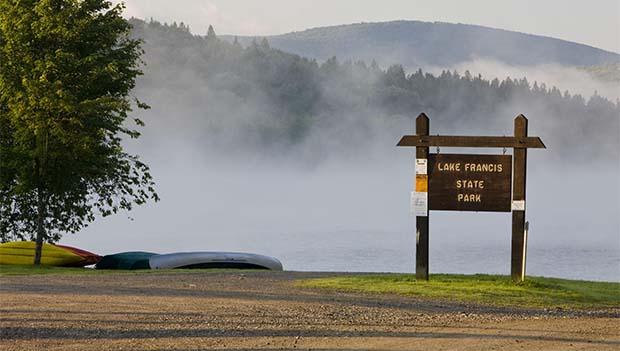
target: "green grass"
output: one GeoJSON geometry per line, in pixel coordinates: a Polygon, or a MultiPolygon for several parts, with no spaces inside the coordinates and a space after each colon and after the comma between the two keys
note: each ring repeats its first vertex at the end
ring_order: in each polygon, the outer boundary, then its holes
{"type": "Polygon", "coordinates": [[[620,283],[583,281],[536,277],[528,277],[524,282],[518,283],[511,282],[510,277],[494,275],[468,275],[436,274],[431,276],[429,281],[416,281],[414,276],[409,274],[379,274],[375,275],[357,275],[304,280],[296,282],[297,286],[301,287],[373,293],[387,293],[407,295],[428,299],[517,307],[582,309],[611,308],[620,308],[620,283]]]}

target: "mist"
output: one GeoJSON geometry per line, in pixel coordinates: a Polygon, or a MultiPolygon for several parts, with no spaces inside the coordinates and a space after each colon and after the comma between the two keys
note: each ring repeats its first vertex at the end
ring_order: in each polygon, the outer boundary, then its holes
{"type": "MultiPolygon", "coordinates": [[[[62,242],[106,254],[133,250],[158,252],[193,251],[244,251],[276,256],[287,270],[413,272],[415,265],[415,219],[409,212],[409,194],[412,188],[415,149],[394,147],[403,134],[414,134],[414,119],[420,111],[392,112],[373,105],[360,106],[351,91],[337,82],[326,80],[318,85],[319,93],[329,97],[329,107],[316,114],[302,139],[274,138],[283,122],[281,109],[265,91],[254,91],[242,98],[220,87],[234,83],[234,79],[214,66],[206,66],[210,79],[206,81],[199,67],[192,68],[193,56],[180,50],[177,55],[190,63],[164,65],[157,61],[163,47],[146,41],[145,75],[139,82],[134,94],[153,108],[136,114],[147,123],[138,141],[127,141],[126,148],[150,165],[162,200],[113,217],[101,218],[76,235],[65,235],[62,242]]],[[[463,120],[452,119],[466,102],[455,99],[445,113],[429,113],[432,134],[513,135],[513,118],[521,112],[529,118],[530,134],[542,137],[549,149],[528,151],[527,218],[531,227],[528,251],[528,274],[597,280],[620,280],[620,165],[616,139],[596,141],[574,137],[574,151],[583,143],[602,153],[593,157],[561,153],[558,146],[566,144],[565,128],[557,128],[564,116],[549,116],[551,109],[543,103],[525,105],[517,97],[492,114],[463,120]]],[[[510,213],[435,212],[430,213],[430,272],[485,273],[507,273],[510,265],[510,213]]],[[[495,62],[478,61],[453,67],[460,71],[479,72],[490,77],[523,77],[589,97],[592,89],[613,99],[613,88],[593,80],[589,81],[569,67],[505,67],[495,62]]],[[[503,152],[499,150],[454,150],[442,147],[440,152],[503,152]]]]}
{"type": "MultiPolygon", "coordinates": [[[[479,59],[460,63],[446,68],[463,72],[468,70],[474,75],[480,74],[487,79],[511,77],[516,78],[526,77],[532,85],[536,81],[539,85],[543,83],[548,87],[557,86],[562,92],[568,91],[572,94],[579,94],[585,97],[589,97],[595,94],[605,97],[613,101],[620,98],[620,81],[604,81],[593,77],[586,71],[577,67],[554,64],[549,64],[528,66],[510,65],[495,60],[483,59],[479,59]]],[[[441,68],[429,66],[425,68],[431,72],[437,73],[446,67],[441,68]]]]}
{"type": "MultiPolygon", "coordinates": [[[[298,270],[411,272],[414,268],[414,220],[408,212],[413,170],[411,151],[394,149],[393,163],[322,164],[312,170],[296,164],[279,164],[237,163],[192,157],[177,157],[173,163],[145,153],[145,159],[151,163],[162,199],[160,203],[137,209],[131,214],[133,221],[122,215],[102,219],[77,235],[65,235],[67,242],[85,247],[93,247],[104,253],[137,250],[164,252],[210,250],[258,252],[280,258],[287,269],[298,270]]],[[[560,267],[562,276],[589,279],[617,279],[618,256],[609,257],[609,249],[618,245],[618,201],[608,185],[618,180],[617,172],[602,168],[593,174],[586,170],[576,173],[574,169],[544,169],[544,157],[531,155],[528,178],[528,220],[531,224],[529,247],[529,273],[542,275],[560,267]],[[589,256],[592,261],[609,260],[608,272],[587,271],[595,262],[575,260],[571,248],[604,253],[589,256]],[[589,187],[582,186],[584,179],[589,179],[589,187]],[[552,262],[557,259],[569,262],[552,262]]],[[[508,271],[510,246],[510,214],[432,212],[431,217],[431,267],[434,272],[473,272],[504,273],[508,271]]],[[[176,149],[179,154],[192,154],[176,149]]]]}

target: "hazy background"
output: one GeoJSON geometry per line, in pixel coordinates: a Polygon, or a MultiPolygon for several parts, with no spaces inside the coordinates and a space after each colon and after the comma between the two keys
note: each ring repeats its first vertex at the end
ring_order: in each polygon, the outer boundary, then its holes
{"type": "Polygon", "coordinates": [[[463,1],[441,0],[430,1],[422,0],[387,0],[381,1],[333,0],[307,0],[299,1],[277,0],[247,1],[243,0],[127,0],[127,15],[147,19],[152,17],[163,22],[184,21],[197,34],[205,34],[210,23],[222,34],[261,36],[279,34],[311,28],[352,23],[403,20],[438,21],[481,25],[515,31],[553,37],[581,43],[620,53],[620,2],[615,0],[577,1],[549,0],[542,1],[530,0],[473,0],[463,1]]]}
{"type": "MultiPolygon", "coordinates": [[[[401,135],[413,133],[413,119],[421,110],[392,120],[389,124],[370,118],[382,111],[366,111],[362,122],[356,113],[338,115],[341,123],[315,127],[301,143],[253,150],[242,142],[247,136],[243,131],[257,121],[270,121],[271,101],[257,98],[240,105],[227,96],[215,94],[196,71],[167,70],[154,62],[162,53],[147,49],[145,74],[134,93],[153,107],[139,115],[147,124],[141,139],[127,143],[128,150],[139,154],[151,167],[162,201],[95,222],[77,235],[66,235],[61,241],[103,254],[135,250],[162,252],[207,250],[214,251],[249,251],[278,257],[289,270],[366,271],[413,272],[415,265],[415,219],[409,213],[409,193],[412,187],[414,150],[394,147],[401,135]],[[219,139],[196,127],[206,120],[218,127],[219,139]]],[[[530,118],[530,134],[542,137],[549,149],[528,151],[527,216],[531,226],[527,266],[529,274],[600,280],[620,280],[620,153],[603,146],[595,157],[559,156],[557,140],[563,116],[548,116],[546,107],[510,103],[485,123],[436,123],[431,113],[431,133],[451,134],[512,135],[513,118],[521,112],[530,118]]],[[[219,24],[226,33],[252,34],[287,31],[296,18],[310,26],[331,23],[358,14],[351,22],[368,21],[390,16],[401,19],[408,10],[418,19],[447,20],[492,25],[492,21],[501,21],[499,27],[546,34],[562,31],[560,37],[616,50],[618,17],[608,15],[618,9],[617,3],[601,1],[594,16],[582,26],[581,40],[574,25],[565,25],[579,12],[586,17],[593,12],[576,5],[563,3],[562,18],[551,17],[551,6],[546,1],[528,16],[517,16],[525,1],[500,7],[491,1],[468,2],[469,6],[444,2],[434,5],[409,2],[376,8],[344,2],[294,6],[284,1],[259,2],[248,3],[199,1],[168,2],[158,1],[128,1],[128,15],[187,22],[193,30],[209,23],[219,24]],[[526,19],[518,29],[513,19],[526,19]],[[255,13],[255,24],[245,18],[255,13]],[[286,17],[297,10],[297,17],[286,17]],[[603,24],[607,31],[596,31],[603,24]]],[[[431,272],[509,273],[511,217],[509,213],[479,213],[431,212],[431,272]]],[[[444,67],[423,67],[434,73],[446,68],[483,74],[486,78],[524,77],[589,97],[595,91],[613,101],[620,96],[619,82],[602,82],[574,67],[556,65],[519,66],[481,59],[444,67]]],[[[574,139],[575,151],[582,142],[592,149],[608,140],[574,139]]],[[[347,104],[348,91],[332,91],[335,100],[347,104]]],[[[442,152],[465,151],[442,148],[442,152]]],[[[408,74],[418,68],[405,67],[408,74]]],[[[481,150],[496,153],[502,150],[481,150]]]]}
{"type": "MultiPolygon", "coordinates": [[[[555,64],[544,64],[528,66],[516,65],[510,65],[497,61],[485,59],[479,59],[477,60],[469,61],[450,66],[451,68],[461,72],[467,70],[471,71],[473,75],[481,74],[488,79],[494,77],[502,77],[506,76],[515,77],[520,77],[525,76],[531,81],[543,82],[548,86],[555,86],[559,87],[563,90],[567,90],[574,94],[580,94],[586,98],[596,93],[613,101],[620,98],[620,84],[616,81],[610,81],[598,80],[583,70],[574,67],[555,64]]],[[[437,72],[441,70],[440,68],[433,68],[432,66],[428,68],[432,72],[437,72]]]]}

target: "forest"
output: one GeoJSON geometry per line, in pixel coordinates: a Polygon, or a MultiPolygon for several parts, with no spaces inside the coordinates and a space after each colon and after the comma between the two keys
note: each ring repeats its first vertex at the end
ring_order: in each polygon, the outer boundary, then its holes
{"type": "Polygon", "coordinates": [[[132,19],[133,35],[144,41],[145,76],[140,79],[136,94],[154,107],[145,120],[151,132],[173,134],[188,140],[195,139],[212,150],[222,146],[253,152],[297,152],[312,143],[314,157],[345,149],[349,151],[369,141],[395,144],[398,136],[412,131],[412,121],[421,111],[431,116],[431,133],[452,134],[512,134],[512,119],[521,112],[530,118],[530,130],[543,138],[556,157],[588,160],[614,158],[619,148],[619,128],[620,102],[610,100],[595,93],[591,96],[581,96],[541,82],[531,82],[525,77],[502,77],[490,79],[468,73],[445,70],[436,75],[420,70],[407,73],[399,63],[383,68],[374,61],[339,61],[336,56],[321,62],[271,48],[266,38],[256,38],[244,47],[236,38],[230,42],[219,38],[211,26],[206,36],[193,35],[183,23],[164,24],[154,21],[132,19]]]}

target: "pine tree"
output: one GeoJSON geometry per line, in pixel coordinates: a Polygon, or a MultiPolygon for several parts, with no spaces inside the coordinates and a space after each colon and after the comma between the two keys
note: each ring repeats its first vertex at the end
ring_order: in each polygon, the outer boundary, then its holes
{"type": "Polygon", "coordinates": [[[260,45],[263,50],[267,50],[270,49],[270,46],[268,41],[267,38],[263,38],[260,45]]]}
{"type": "Polygon", "coordinates": [[[216,34],[212,25],[209,25],[207,33],[207,39],[211,40],[215,40],[217,38],[216,34]]]}

